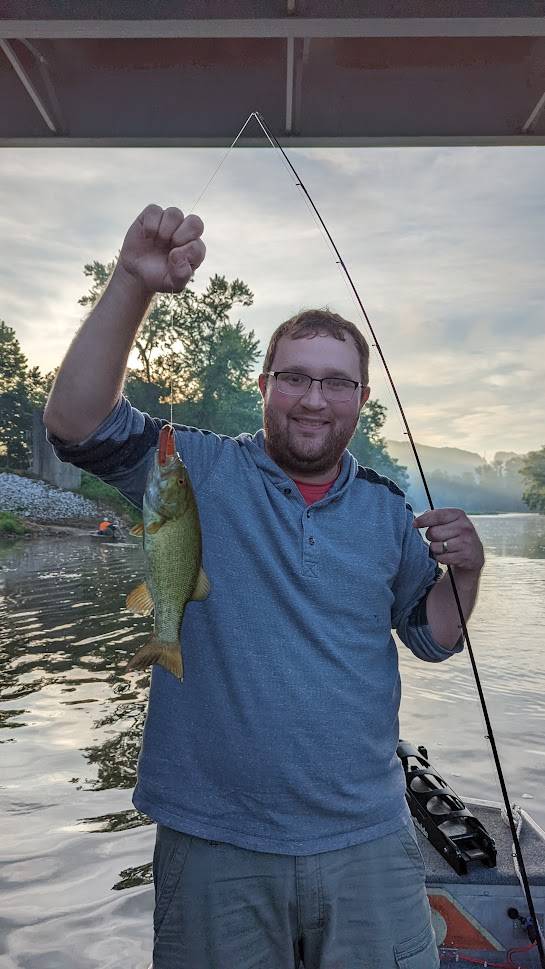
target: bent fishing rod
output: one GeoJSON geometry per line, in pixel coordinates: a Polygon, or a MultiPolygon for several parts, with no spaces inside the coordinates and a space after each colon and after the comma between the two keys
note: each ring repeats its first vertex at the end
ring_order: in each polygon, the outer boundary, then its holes
{"type": "MultiPolygon", "coordinates": [[[[272,147],[280,153],[295,181],[296,186],[301,189],[308,203],[336,257],[336,261],[342,271],[372,336],[373,344],[379,355],[401,416],[404,428],[416,462],[430,508],[434,511],[434,504],[418,452],[395,384],[377,336],[344,260],[309,192],[283,148],[260,112],[254,111],[249,116],[208,180],[190,210],[194,212],[196,207],[250,122],[254,117],[272,147]]],[[[515,825],[495,740],[481,683],[455,580],[451,566],[446,565],[460,620],[460,627],[467,646],[487,730],[484,739],[489,740],[504,802],[529,912],[536,932],[536,943],[539,954],[541,969],[545,969],[545,954],[541,927],[538,922],[517,832],[515,825]]],[[[173,305],[174,291],[172,287],[169,306],[173,305]]],[[[172,389],[171,385],[171,424],[172,420],[172,389]]]]}
{"type": "MultiPolygon", "coordinates": [[[[260,112],[255,111],[250,115],[246,124],[254,117],[262,129],[269,143],[280,152],[295,179],[296,185],[302,190],[329,242],[336,256],[338,264],[343,272],[371,333],[374,345],[379,355],[399,409],[403,423],[420,475],[430,509],[434,511],[434,505],[418,452],[395,384],[377,336],[344,260],[313,200],[304,183],[279,142],[260,112]]],[[[508,818],[530,915],[536,930],[536,941],[542,969],[545,969],[545,954],[541,931],[537,918],[523,858],[510,804],[488,711],[455,580],[451,566],[446,565],[459,615],[464,640],[467,646],[488,733],[484,736],[490,743],[508,818]]]]}

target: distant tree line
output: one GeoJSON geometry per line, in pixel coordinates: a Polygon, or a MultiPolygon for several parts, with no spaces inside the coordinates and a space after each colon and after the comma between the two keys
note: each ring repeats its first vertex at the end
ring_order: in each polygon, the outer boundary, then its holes
{"type": "MultiPolygon", "coordinates": [[[[476,468],[474,472],[467,471],[459,475],[436,470],[426,473],[426,478],[435,507],[462,507],[467,513],[483,513],[522,512],[527,511],[529,506],[525,496],[523,475],[529,466],[528,460],[529,456],[512,455],[505,457],[497,457],[490,463],[484,463],[476,468]]],[[[427,498],[422,483],[411,479],[407,497],[417,510],[428,506],[427,498]]]]}
{"type": "Polygon", "coordinates": [[[521,471],[526,483],[523,499],[531,511],[539,512],[541,514],[545,514],[545,447],[535,451],[529,452],[526,456],[525,462],[521,471]]]}

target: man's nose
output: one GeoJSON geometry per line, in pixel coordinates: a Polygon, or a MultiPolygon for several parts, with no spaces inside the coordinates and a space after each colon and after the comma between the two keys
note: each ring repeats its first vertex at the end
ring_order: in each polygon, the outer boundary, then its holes
{"type": "Polygon", "coordinates": [[[323,394],[322,388],[319,382],[314,381],[310,386],[306,393],[302,396],[301,400],[306,404],[314,405],[314,406],[318,405],[322,406],[328,404],[323,394]]]}

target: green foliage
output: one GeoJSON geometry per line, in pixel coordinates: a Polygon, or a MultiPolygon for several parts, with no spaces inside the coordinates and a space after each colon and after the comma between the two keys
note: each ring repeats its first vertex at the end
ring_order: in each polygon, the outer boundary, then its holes
{"type": "Polygon", "coordinates": [[[394,481],[403,491],[407,491],[409,484],[407,469],[388,453],[385,439],[379,434],[386,419],[386,407],[377,401],[368,401],[361,411],[358,425],[348,447],[362,466],[371,468],[394,481]]]}
{"type": "MultiPolygon", "coordinates": [[[[174,420],[226,434],[236,434],[255,426],[256,431],[261,425],[259,403],[261,399],[250,376],[259,355],[259,343],[253,331],[246,332],[242,322],[232,323],[228,317],[236,308],[253,305],[253,294],[245,283],[237,278],[229,283],[224,276],[216,274],[210,278],[206,289],[199,295],[189,286],[180,294],[158,294],[150,311],[140,327],[134,346],[138,354],[140,366],[128,372],[125,393],[135,406],[155,416],[169,418],[172,397],[174,420]],[[248,419],[249,425],[239,424],[248,419]]],[[[88,294],[78,301],[83,305],[93,305],[99,297],[114,268],[115,263],[103,264],[96,262],[85,266],[84,273],[94,281],[88,294]]]]}
{"type": "Polygon", "coordinates": [[[44,381],[37,367],[29,368],[27,359],[21,348],[14,329],[8,326],[4,321],[0,321],[0,467],[25,468],[29,466],[31,455],[31,433],[33,408],[45,405],[46,396],[44,381]]]}
{"type": "Polygon", "coordinates": [[[170,404],[165,402],[167,395],[167,388],[147,381],[143,377],[141,371],[135,370],[128,370],[124,389],[124,393],[138,410],[156,417],[170,419],[170,404]]]}
{"type": "Polygon", "coordinates": [[[27,533],[27,528],[24,522],[11,513],[6,511],[0,511],[0,536],[21,536],[27,533]]]}
{"type": "MultiPolygon", "coordinates": [[[[252,330],[247,332],[241,321],[231,322],[230,315],[236,308],[253,305],[253,293],[243,281],[236,279],[230,282],[222,275],[211,276],[206,289],[198,294],[188,286],[181,294],[158,294],[138,332],[135,345],[140,365],[127,373],[125,392],[135,407],[154,416],[170,419],[172,402],[172,419],[176,422],[208,429],[234,437],[243,432],[254,433],[263,425],[262,400],[252,375],[259,355],[259,342],[252,330]]],[[[30,368],[13,329],[0,320],[0,466],[24,470],[31,464],[32,409],[44,407],[58,369],[41,376],[39,367],[30,368]]],[[[380,435],[387,411],[377,402],[369,402],[364,409],[350,447],[359,461],[392,478],[405,490],[408,484],[407,470],[388,454],[385,441],[380,435]]],[[[84,472],[79,493],[108,505],[133,521],[139,520],[139,512],[115,490],[84,472]]],[[[116,265],[114,260],[106,264],[95,261],[84,266],[84,275],[91,280],[90,290],[77,301],[83,306],[93,307],[102,295],[116,265]]]]}
{"type": "Polygon", "coordinates": [[[134,523],[141,521],[141,512],[121,495],[119,491],[93,475],[82,471],[81,485],[75,492],[93,501],[105,509],[112,509],[125,518],[134,523]]]}
{"type": "Polygon", "coordinates": [[[520,471],[526,483],[526,487],[523,493],[523,499],[530,510],[541,514],[545,514],[545,446],[537,451],[529,452],[520,471]]]}
{"type": "Polygon", "coordinates": [[[89,292],[77,301],[80,305],[93,307],[102,294],[111,275],[116,265],[117,259],[105,265],[95,260],[92,264],[85,264],[83,271],[85,276],[90,277],[93,283],[89,292]]]}

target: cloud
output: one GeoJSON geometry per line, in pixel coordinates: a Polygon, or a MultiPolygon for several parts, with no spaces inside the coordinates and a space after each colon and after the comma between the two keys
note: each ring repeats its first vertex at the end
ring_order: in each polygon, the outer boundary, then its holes
{"type": "MultiPolygon", "coordinates": [[[[543,444],[543,421],[545,281],[542,252],[545,224],[542,148],[298,149],[287,153],[319,209],[348,267],[392,372],[416,437],[426,443],[459,446],[482,452],[502,449],[525,451],[543,444]]],[[[254,292],[255,304],[237,314],[260,340],[263,354],[275,326],[304,306],[327,306],[356,322],[369,335],[361,311],[304,196],[278,152],[268,149],[198,149],[46,149],[3,149],[0,191],[0,228],[6,252],[2,261],[0,317],[15,328],[29,360],[46,371],[59,363],[87,310],[76,302],[89,288],[82,266],[96,259],[105,262],[115,257],[129,226],[148,202],[190,210],[223,158],[223,163],[196,208],[205,222],[206,260],[196,278],[196,289],[203,288],[214,272],[242,278],[254,292]]],[[[370,383],[388,408],[387,437],[400,437],[399,419],[381,364],[373,359],[370,383]]]]}

